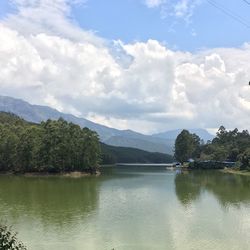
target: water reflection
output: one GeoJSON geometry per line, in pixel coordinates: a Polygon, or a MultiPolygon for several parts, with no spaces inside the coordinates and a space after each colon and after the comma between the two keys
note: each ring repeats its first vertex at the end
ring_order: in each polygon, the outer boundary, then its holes
{"type": "Polygon", "coordinates": [[[96,209],[98,201],[98,195],[99,183],[96,178],[84,178],[76,179],[52,177],[44,178],[46,177],[36,178],[31,177],[23,178],[25,177],[0,176],[0,218],[8,219],[9,216],[13,220],[18,220],[22,217],[27,216],[32,219],[40,220],[43,225],[50,224],[61,226],[76,222],[77,220],[82,219],[96,209]]]}
{"type": "Polygon", "coordinates": [[[123,168],[108,168],[106,173],[97,178],[88,178],[76,179],[55,177],[49,178],[33,178],[0,176],[0,219],[7,219],[19,233],[19,237],[30,250],[53,250],[57,249],[64,250],[73,249],[71,250],[128,249],[132,250],[157,249],[179,250],[186,249],[201,249],[205,250],[216,249],[226,250],[243,249],[249,249],[250,243],[250,177],[228,175],[217,172],[195,172],[176,174],[165,169],[123,168]],[[229,209],[223,209],[229,204],[229,209]],[[241,206],[241,204],[248,204],[248,206],[241,206]]]}
{"type": "Polygon", "coordinates": [[[186,206],[198,200],[201,196],[201,192],[207,191],[213,194],[224,208],[231,205],[238,207],[242,204],[248,204],[250,201],[250,177],[246,176],[239,175],[227,174],[217,171],[209,171],[209,173],[206,171],[193,171],[189,172],[183,172],[176,175],[175,180],[175,188],[176,194],[180,202],[185,206],[186,206]]]}

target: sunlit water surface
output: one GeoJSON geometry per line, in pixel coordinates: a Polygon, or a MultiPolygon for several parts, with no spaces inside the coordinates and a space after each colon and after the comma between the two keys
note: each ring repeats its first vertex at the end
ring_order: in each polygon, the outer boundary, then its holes
{"type": "Polygon", "coordinates": [[[160,168],[124,167],[122,168],[106,168],[101,177],[86,177],[77,179],[58,177],[34,177],[0,176],[0,219],[13,225],[14,230],[19,232],[18,237],[25,243],[29,250],[119,250],[131,250],[178,249],[183,250],[187,249],[250,250],[250,177],[226,174],[220,172],[210,171],[183,173],[178,173],[160,168]]]}

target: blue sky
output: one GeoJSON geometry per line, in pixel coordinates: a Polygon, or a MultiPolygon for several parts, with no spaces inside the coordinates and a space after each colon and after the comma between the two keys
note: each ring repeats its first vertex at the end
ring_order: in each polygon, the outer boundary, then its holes
{"type": "MultiPolygon", "coordinates": [[[[75,17],[82,27],[89,29],[96,30],[100,36],[110,39],[120,39],[127,42],[135,40],[144,41],[150,39],[156,39],[164,42],[171,47],[183,50],[195,50],[206,47],[232,47],[241,45],[245,42],[250,40],[250,30],[226,15],[206,2],[200,5],[194,10],[194,14],[190,19],[190,23],[186,23],[182,18],[178,18],[171,16],[162,17],[160,8],[148,8],[139,0],[108,0],[104,1],[96,0],[90,0],[85,8],[75,8],[74,13],[75,17]],[[192,35],[196,32],[196,36],[192,35]]],[[[216,0],[236,13],[248,20],[250,26],[250,5],[248,6],[242,1],[234,1],[216,0]]]]}
{"type": "Polygon", "coordinates": [[[96,122],[121,129],[131,129],[141,132],[149,133],[179,128],[204,128],[215,130],[222,124],[228,128],[237,127],[241,129],[250,128],[250,89],[248,83],[250,79],[250,5],[243,1],[204,0],[76,0],[0,0],[0,94],[20,98],[34,104],[48,105],[65,113],[69,113],[89,119],[96,122]],[[228,15],[213,7],[211,3],[223,9],[228,15]],[[233,18],[242,20],[247,27],[233,18]]]}
{"type": "MultiPolygon", "coordinates": [[[[250,29],[235,20],[214,7],[204,0],[194,8],[193,13],[189,20],[189,22],[185,21],[185,17],[177,17],[172,12],[172,7],[179,1],[168,0],[167,3],[151,8],[147,7],[143,0],[88,0],[85,4],[73,6],[72,17],[82,28],[95,31],[100,36],[106,39],[113,40],[119,39],[125,42],[142,41],[153,39],[163,42],[169,47],[175,49],[191,51],[198,50],[202,48],[227,47],[237,47],[250,40],[250,29]],[[162,14],[165,7],[165,15],[162,14]]],[[[250,24],[250,5],[248,5],[242,0],[238,1],[232,0],[212,0],[217,4],[246,20],[250,24]]],[[[1,0],[0,5],[0,15],[3,16],[10,12],[15,11],[10,6],[9,0],[1,0]]]]}
{"type": "MultiPolygon", "coordinates": [[[[142,0],[107,0],[103,1],[99,0],[89,0],[85,8],[75,8],[73,15],[83,28],[96,30],[100,36],[110,39],[120,39],[129,43],[134,40],[145,41],[149,39],[154,39],[165,42],[172,48],[177,48],[181,50],[195,50],[206,47],[210,48],[217,47],[229,47],[240,46],[245,42],[250,40],[250,30],[207,3],[206,1],[195,8],[193,16],[190,19],[190,23],[186,23],[182,18],[178,18],[171,16],[162,17],[160,8],[147,8],[142,2],[142,0]],[[196,32],[196,36],[192,35],[196,32]]],[[[246,5],[243,1],[227,0],[215,0],[219,3],[248,20],[250,26],[250,6],[246,5]]]]}

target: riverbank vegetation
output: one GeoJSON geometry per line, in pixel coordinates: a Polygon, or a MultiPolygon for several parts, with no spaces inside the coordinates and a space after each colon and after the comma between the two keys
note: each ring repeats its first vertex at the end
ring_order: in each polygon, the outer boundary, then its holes
{"type": "Polygon", "coordinates": [[[215,138],[211,141],[204,143],[197,135],[189,133],[187,130],[183,130],[178,136],[175,143],[175,157],[177,161],[184,162],[192,159],[196,160],[191,165],[198,168],[203,163],[215,165],[222,169],[224,165],[219,165],[219,163],[225,162],[229,163],[234,161],[239,170],[246,170],[250,171],[250,135],[247,130],[239,131],[237,128],[233,130],[226,130],[222,125],[218,131],[215,138]]]}
{"type": "Polygon", "coordinates": [[[0,249],[3,250],[26,250],[26,247],[22,244],[24,243],[19,242],[17,238],[17,233],[13,233],[11,229],[12,228],[7,227],[7,226],[0,223],[0,249]]]}
{"type": "Polygon", "coordinates": [[[73,123],[69,123],[62,119],[56,121],[48,120],[39,124],[35,124],[29,123],[12,114],[4,113],[0,113],[0,171],[11,172],[47,172],[51,173],[77,171],[95,172],[100,158],[100,149],[98,135],[87,128],[81,128],[73,123]]]}

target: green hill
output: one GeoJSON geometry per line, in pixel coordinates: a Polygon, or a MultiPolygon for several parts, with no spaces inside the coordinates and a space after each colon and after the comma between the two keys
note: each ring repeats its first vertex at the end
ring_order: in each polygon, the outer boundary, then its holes
{"type": "Polygon", "coordinates": [[[102,160],[102,164],[124,163],[168,163],[173,162],[173,156],[166,154],[155,152],[155,153],[144,151],[139,149],[124,147],[117,147],[108,145],[101,143],[102,160]]]}
{"type": "Polygon", "coordinates": [[[4,124],[19,125],[26,125],[31,124],[33,123],[28,122],[16,115],[15,114],[6,112],[0,111],[0,124],[4,124]]]}

